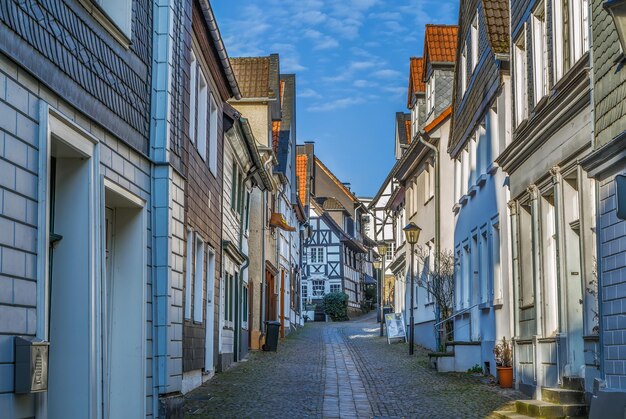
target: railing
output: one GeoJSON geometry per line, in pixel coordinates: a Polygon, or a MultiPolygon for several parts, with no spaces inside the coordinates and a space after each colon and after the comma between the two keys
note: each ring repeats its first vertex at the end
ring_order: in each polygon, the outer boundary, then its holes
{"type": "MultiPolygon", "coordinates": [[[[468,312],[474,308],[480,305],[480,303],[477,303],[472,306],[456,312],[447,318],[436,323],[434,325],[436,336],[438,336],[438,332],[445,331],[445,329],[439,329],[439,326],[447,322],[453,318],[460,315],[464,314],[468,312]]],[[[469,322],[460,327],[470,326],[470,330],[469,334],[470,340],[472,339],[471,334],[471,325],[472,319],[470,315],[469,322]]],[[[447,340],[448,336],[454,332],[454,327],[450,332],[446,332],[444,336],[446,342],[447,340]]]]}

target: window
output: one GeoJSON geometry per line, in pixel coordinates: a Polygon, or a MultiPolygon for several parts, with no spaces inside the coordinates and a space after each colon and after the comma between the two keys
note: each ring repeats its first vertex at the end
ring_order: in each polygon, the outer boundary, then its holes
{"type": "Polygon", "coordinates": [[[387,261],[389,262],[393,260],[395,253],[396,243],[394,242],[390,243],[388,243],[385,256],[387,261]]]}
{"type": "Polygon", "coordinates": [[[532,16],[533,57],[534,85],[534,103],[537,104],[547,93],[548,88],[547,61],[547,39],[545,15],[545,7],[542,2],[536,9],[532,16]]]}
{"type": "Polygon", "coordinates": [[[303,300],[307,300],[308,298],[308,285],[302,285],[301,288],[301,295],[303,300]]]}
{"type": "Polygon", "coordinates": [[[194,303],[193,314],[193,318],[194,322],[203,322],[203,308],[204,286],[205,244],[198,234],[196,234],[195,243],[194,285],[194,295],[193,299],[194,303]]]}
{"type": "Polygon", "coordinates": [[[435,75],[431,73],[431,77],[428,79],[427,86],[427,113],[429,113],[434,110],[435,106],[435,75]]]}
{"type": "Polygon", "coordinates": [[[470,159],[469,158],[469,148],[467,144],[461,153],[461,196],[466,195],[468,191],[470,159]]]}
{"type": "Polygon", "coordinates": [[[324,248],[322,247],[311,247],[310,250],[310,263],[313,264],[324,264],[325,262],[324,248]]]}
{"type": "Polygon", "coordinates": [[[462,53],[461,57],[460,76],[461,80],[460,81],[463,95],[466,91],[467,87],[467,44],[465,43],[462,53]]]}
{"type": "Polygon", "coordinates": [[[186,268],[185,294],[185,298],[184,315],[185,319],[191,319],[192,313],[192,306],[193,284],[193,239],[193,231],[189,230],[187,234],[186,268]]]}
{"type": "Polygon", "coordinates": [[[324,280],[317,279],[312,281],[312,291],[313,297],[320,297],[324,295],[325,293],[325,289],[324,280]]]}
{"type": "Polygon", "coordinates": [[[208,101],[207,97],[208,93],[207,81],[204,75],[202,68],[199,65],[198,70],[197,102],[196,107],[197,111],[196,132],[196,138],[195,143],[198,151],[203,160],[207,160],[207,121],[208,115],[207,111],[208,101]]]}
{"type": "Polygon", "coordinates": [[[244,217],[245,207],[245,198],[246,192],[244,175],[235,161],[233,159],[232,174],[231,197],[230,196],[231,203],[231,207],[240,217],[244,217]]]}
{"type": "Polygon", "coordinates": [[[484,303],[488,302],[491,296],[489,292],[491,275],[491,267],[489,263],[489,250],[488,235],[486,231],[483,231],[480,236],[479,251],[479,260],[480,282],[480,302],[484,303]]]}
{"type": "Polygon", "coordinates": [[[455,181],[455,202],[459,201],[461,197],[461,188],[462,190],[461,182],[461,171],[462,173],[461,165],[461,161],[459,157],[458,157],[454,159],[455,181]]]}
{"type": "Polygon", "coordinates": [[[250,205],[250,191],[246,191],[245,208],[244,221],[245,223],[244,230],[247,231],[249,230],[249,221],[250,211],[249,213],[250,205]]]}
{"type": "Polygon", "coordinates": [[[111,21],[127,38],[131,39],[132,11],[132,0],[93,0],[111,21]]]}
{"type": "Polygon", "coordinates": [[[330,292],[332,293],[341,292],[341,284],[332,284],[331,282],[330,287],[330,292]]]}
{"type": "Polygon", "coordinates": [[[518,38],[514,45],[514,61],[515,71],[514,75],[515,79],[515,105],[516,125],[519,125],[527,116],[527,67],[527,62],[525,40],[525,30],[518,38]]]}
{"type": "Polygon", "coordinates": [[[218,109],[217,104],[214,98],[213,94],[210,94],[210,116],[209,139],[209,167],[211,171],[214,175],[217,175],[217,152],[218,116],[218,109]]]}
{"type": "Polygon", "coordinates": [[[522,307],[534,304],[534,267],[532,221],[531,210],[530,206],[525,205],[521,205],[519,212],[519,237],[518,241],[519,245],[519,256],[520,260],[519,264],[520,274],[520,303],[522,307]]]}
{"type": "Polygon", "coordinates": [[[492,298],[498,299],[502,298],[501,270],[500,239],[500,227],[498,222],[493,224],[491,250],[492,251],[491,258],[491,262],[493,271],[492,298]]]}
{"type": "Polygon", "coordinates": [[[552,10],[553,22],[552,20],[553,44],[554,76],[555,81],[559,80],[567,70],[569,66],[568,42],[569,36],[565,29],[568,25],[567,20],[568,13],[564,13],[567,9],[567,0],[553,0],[552,10]]]}
{"type": "Polygon", "coordinates": [[[469,141],[469,185],[471,186],[475,184],[477,180],[477,141],[476,137],[477,133],[475,133],[469,141]]]}
{"type": "Polygon", "coordinates": [[[249,286],[245,285],[242,288],[242,311],[241,315],[242,323],[242,328],[247,329],[248,327],[248,291],[248,287],[249,286]]]}
{"type": "Polygon", "coordinates": [[[478,15],[477,13],[472,24],[471,29],[471,52],[472,68],[472,72],[476,68],[478,61],[479,39],[478,15]]]}
{"type": "Polygon", "coordinates": [[[424,172],[424,187],[425,195],[424,199],[426,204],[434,195],[434,191],[435,175],[433,166],[429,163],[427,163],[426,169],[424,172]]]}
{"type": "Polygon", "coordinates": [[[196,141],[196,124],[197,114],[196,110],[198,93],[197,88],[197,75],[198,67],[197,60],[195,54],[192,49],[191,53],[190,66],[190,101],[189,105],[190,109],[189,118],[189,136],[191,143],[195,145],[196,141]]]}

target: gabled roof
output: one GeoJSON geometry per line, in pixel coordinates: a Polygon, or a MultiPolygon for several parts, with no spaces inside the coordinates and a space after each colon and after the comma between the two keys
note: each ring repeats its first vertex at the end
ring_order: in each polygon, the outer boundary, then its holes
{"type": "Polygon", "coordinates": [[[277,54],[270,54],[272,55],[261,57],[243,57],[231,58],[231,63],[243,98],[258,98],[275,99],[279,98],[280,84],[278,70],[278,65],[279,58],[277,54]]]}
{"type": "Polygon", "coordinates": [[[410,144],[410,131],[411,115],[407,113],[397,112],[396,115],[396,125],[398,137],[398,140],[401,145],[406,145],[410,144]]]}
{"type": "Polygon", "coordinates": [[[413,95],[425,93],[426,89],[425,84],[423,80],[423,69],[424,71],[423,58],[421,57],[410,57],[410,69],[409,76],[408,95],[407,108],[411,107],[413,95]]]}
{"type": "Polygon", "coordinates": [[[508,54],[509,50],[510,41],[509,28],[509,2],[506,0],[482,0],[484,15],[486,22],[487,34],[492,50],[496,53],[508,54]]]}
{"type": "Polygon", "coordinates": [[[457,38],[458,32],[458,26],[454,25],[441,25],[427,24],[425,34],[424,48],[423,79],[426,77],[426,71],[428,62],[433,63],[455,63],[456,59],[457,38]]]}
{"type": "Polygon", "coordinates": [[[278,137],[274,147],[279,162],[276,170],[281,173],[287,174],[288,161],[293,161],[295,151],[296,135],[296,117],[295,113],[296,109],[295,98],[295,74],[285,74],[280,76],[280,98],[282,119],[278,127],[278,137]]]}
{"type": "Polygon", "coordinates": [[[349,199],[356,203],[359,202],[357,197],[333,174],[321,161],[319,158],[315,157],[315,162],[339,188],[341,190],[347,195],[349,199]]]}
{"type": "Polygon", "coordinates": [[[367,249],[360,243],[348,235],[326,211],[322,207],[316,200],[312,200],[311,205],[314,211],[318,214],[319,218],[323,219],[326,224],[336,233],[342,243],[344,243],[350,246],[354,249],[362,253],[367,253],[367,249]]]}
{"type": "Polygon", "coordinates": [[[347,210],[336,198],[330,197],[323,197],[321,198],[316,198],[316,200],[322,207],[326,211],[342,211],[349,215],[351,214],[347,210]]]}

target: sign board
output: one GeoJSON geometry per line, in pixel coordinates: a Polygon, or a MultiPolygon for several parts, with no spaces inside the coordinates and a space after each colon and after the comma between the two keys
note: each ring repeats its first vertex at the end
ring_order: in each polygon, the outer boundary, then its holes
{"type": "Polygon", "coordinates": [[[385,314],[385,319],[387,334],[388,343],[391,343],[391,339],[402,339],[406,341],[406,328],[404,318],[401,313],[392,313],[388,314],[385,314]]]}

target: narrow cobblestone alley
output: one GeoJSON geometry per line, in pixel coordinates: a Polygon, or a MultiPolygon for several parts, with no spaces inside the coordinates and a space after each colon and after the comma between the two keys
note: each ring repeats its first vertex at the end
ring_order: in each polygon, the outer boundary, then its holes
{"type": "Polygon", "coordinates": [[[265,418],[304,418],[308,417],[341,418],[399,417],[406,418],[483,418],[512,400],[523,397],[519,392],[503,390],[481,382],[478,378],[465,374],[439,374],[427,368],[427,356],[425,351],[418,349],[414,357],[409,358],[406,344],[388,345],[386,339],[378,337],[378,326],[371,315],[358,320],[344,323],[310,323],[281,342],[277,353],[251,353],[249,361],[215,377],[204,385],[185,396],[185,414],[186,418],[240,418],[244,417],[265,418]]]}

